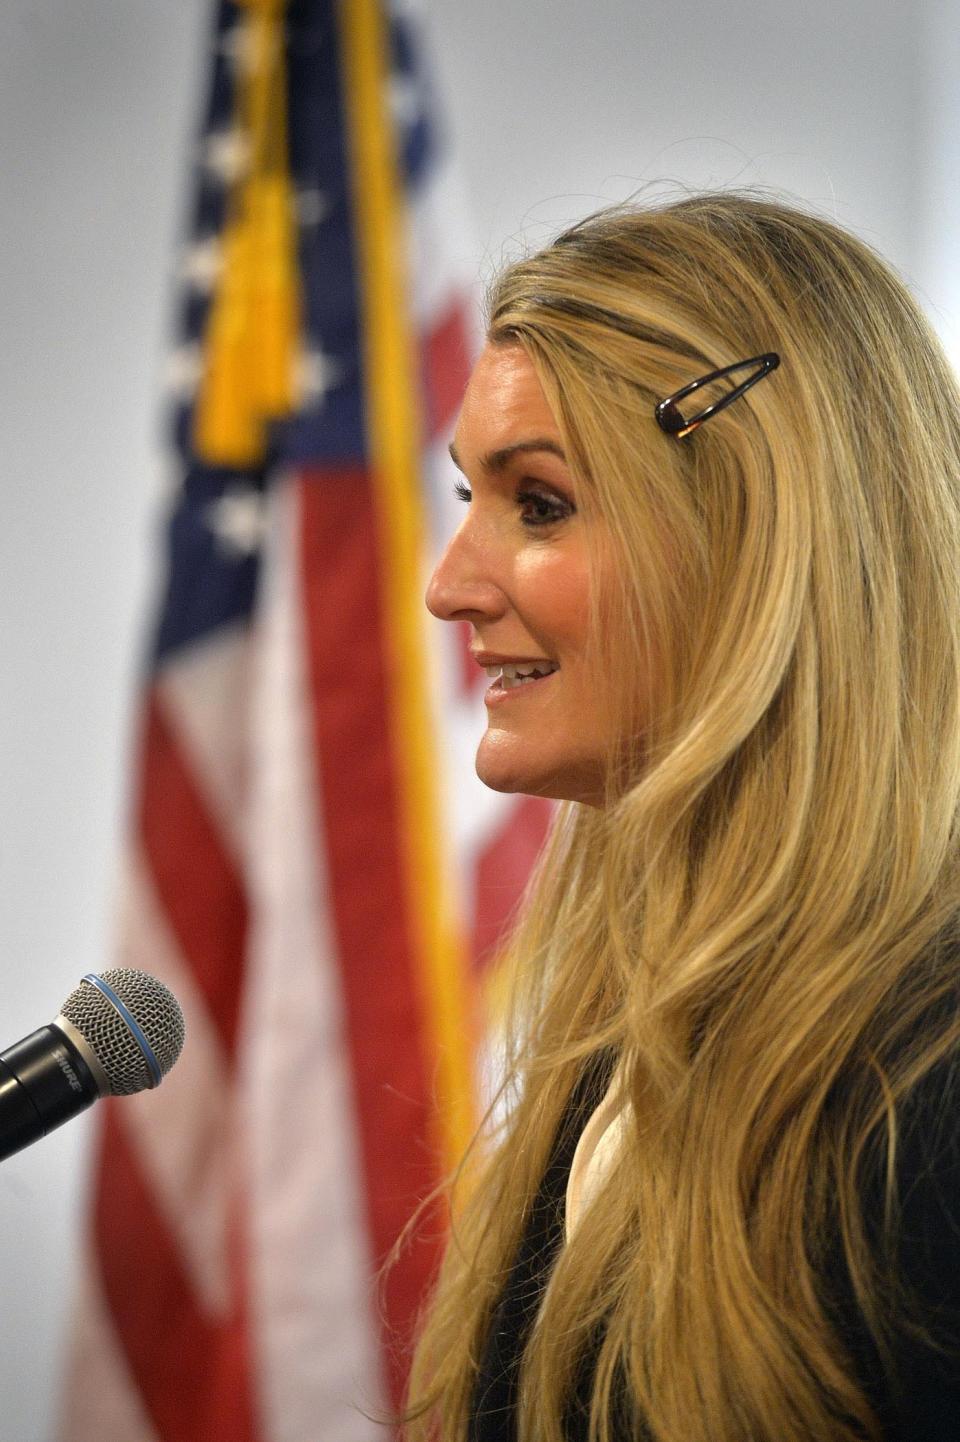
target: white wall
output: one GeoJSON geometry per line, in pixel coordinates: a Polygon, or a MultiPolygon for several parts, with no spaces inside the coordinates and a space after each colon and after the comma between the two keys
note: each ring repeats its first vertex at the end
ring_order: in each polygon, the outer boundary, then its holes
{"type": "MultiPolygon", "coordinates": [[[[118,839],[135,668],[149,600],[157,520],[156,411],[175,241],[185,198],[185,166],[207,19],[206,0],[8,0],[0,9],[0,389],[2,440],[0,555],[0,1047],[51,1018],[81,972],[109,963],[112,869],[118,839]]],[[[960,296],[949,272],[960,216],[949,196],[949,168],[935,161],[957,76],[956,5],[877,4],[877,0],[732,0],[723,6],[662,0],[487,0],[431,0],[434,58],[474,213],[477,269],[485,274],[521,232],[541,239],[552,226],[652,182],[775,185],[813,202],[869,239],[920,283],[946,326],[960,296]]],[[[49,1438],[67,1284],[83,1186],[85,1125],[76,1123],[0,1168],[0,1439],[41,1442],[49,1438]]]]}
{"type": "Polygon", "coordinates": [[[922,92],[919,98],[920,131],[916,162],[918,173],[922,175],[916,221],[914,273],[920,293],[956,370],[960,371],[960,186],[957,182],[960,174],[960,0],[932,0],[924,8],[921,31],[924,59],[922,92]]]}
{"type": "MultiPolygon", "coordinates": [[[[125,776],[124,751],[150,581],[155,521],[154,401],[161,371],[167,320],[166,292],[179,224],[183,164],[195,106],[195,72],[206,5],[195,0],[5,0],[0,12],[0,525],[0,1048],[51,1019],[82,973],[103,967],[109,946],[112,874],[125,776]]],[[[60,1336],[82,1186],[86,1124],[79,1121],[0,1167],[0,1438],[5,1442],[45,1442],[50,1433],[60,1336]]]]}
{"type": "Polygon", "coordinates": [[[923,87],[918,21],[923,5],[817,0],[805,7],[780,0],[730,0],[722,5],[667,0],[542,0],[481,6],[435,0],[435,27],[447,99],[479,219],[479,238],[493,260],[522,225],[535,232],[652,181],[671,177],[689,185],[768,183],[794,191],[865,234],[898,261],[910,260],[917,191],[918,103],[923,87]]]}

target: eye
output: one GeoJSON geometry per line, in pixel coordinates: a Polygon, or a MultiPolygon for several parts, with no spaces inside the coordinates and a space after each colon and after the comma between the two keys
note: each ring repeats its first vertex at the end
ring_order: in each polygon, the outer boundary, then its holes
{"type": "Polygon", "coordinates": [[[575,509],[571,503],[532,490],[520,489],[516,495],[516,501],[528,512],[521,517],[524,525],[530,527],[549,525],[565,519],[573,513],[575,509]]]}
{"type": "MultiPolygon", "coordinates": [[[[551,525],[567,518],[575,512],[576,508],[572,503],[540,492],[520,487],[515,494],[515,503],[522,508],[521,523],[528,528],[551,525]]],[[[472,494],[468,486],[461,480],[457,480],[452,487],[456,497],[466,503],[472,502],[472,494]]]]}

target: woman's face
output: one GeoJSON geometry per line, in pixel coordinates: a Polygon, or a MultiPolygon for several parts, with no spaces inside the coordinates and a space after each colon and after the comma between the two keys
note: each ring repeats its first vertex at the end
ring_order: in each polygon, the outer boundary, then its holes
{"type": "Polygon", "coordinates": [[[486,695],[487,727],[476,754],[477,775],[491,789],[603,804],[603,760],[610,736],[604,700],[587,666],[590,585],[603,583],[588,570],[588,525],[578,508],[577,488],[564,457],[559,431],[534,369],[521,345],[488,345],[479,358],[466,391],[451,452],[466,481],[457,486],[469,508],[430,580],[426,600],[433,616],[471,623],[471,649],[479,665],[493,669],[486,695]],[[538,679],[517,680],[509,667],[543,672],[538,679]]]}

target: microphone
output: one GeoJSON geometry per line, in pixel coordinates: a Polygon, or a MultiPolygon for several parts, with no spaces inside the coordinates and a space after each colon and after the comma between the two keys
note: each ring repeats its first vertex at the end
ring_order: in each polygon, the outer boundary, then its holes
{"type": "Polygon", "coordinates": [[[180,1005],[166,986],[148,973],[132,968],[114,968],[99,975],[87,974],[70,994],[56,1019],[0,1053],[0,1160],[12,1155],[107,1095],[127,1095],[157,1086],[181,1054],[185,1031],[180,1005]]]}

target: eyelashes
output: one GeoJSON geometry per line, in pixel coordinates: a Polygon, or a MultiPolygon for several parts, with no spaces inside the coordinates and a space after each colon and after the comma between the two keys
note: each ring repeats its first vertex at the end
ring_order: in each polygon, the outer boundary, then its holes
{"type": "MultiPolygon", "coordinates": [[[[532,513],[528,510],[527,514],[521,516],[521,523],[529,528],[551,525],[567,518],[574,513],[576,508],[569,502],[560,500],[536,491],[520,487],[517,491],[514,498],[517,505],[523,508],[533,508],[532,513]]],[[[472,494],[468,486],[461,480],[457,480],[452,487],[457,498],[466,503],[472,501],[472,494]]]]}

